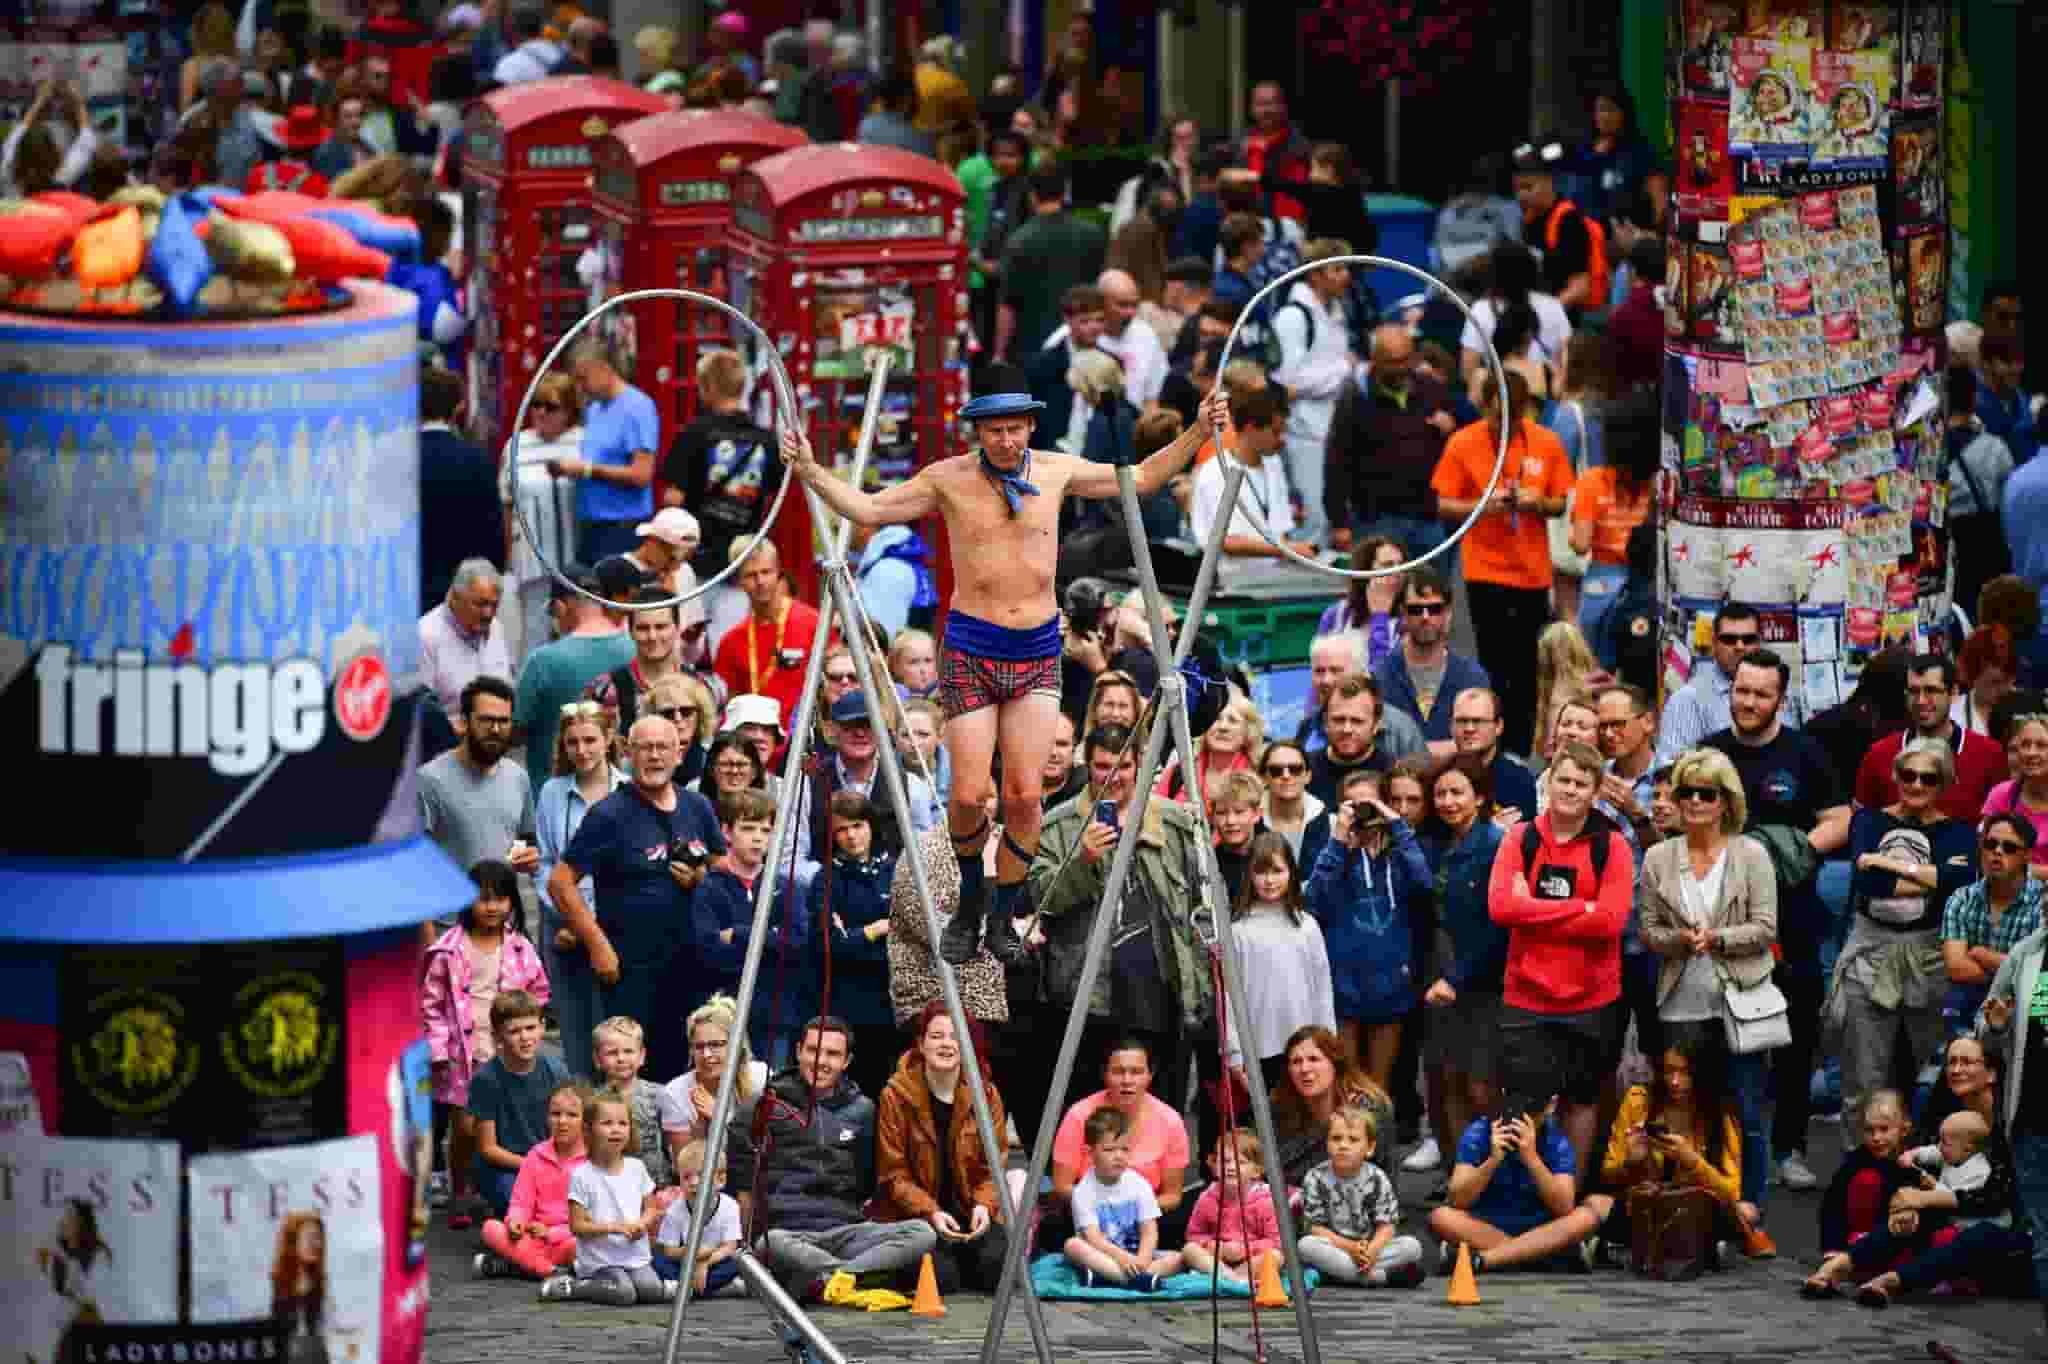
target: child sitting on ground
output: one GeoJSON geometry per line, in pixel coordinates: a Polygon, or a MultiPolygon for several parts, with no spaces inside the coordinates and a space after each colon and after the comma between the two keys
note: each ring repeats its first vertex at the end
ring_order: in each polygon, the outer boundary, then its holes
{"type": "MultiPolygon", "coordinates": [[[[1964,1110],[1951,1114],[1938,1127],[1938,1144],[1913,1148],[1901,1155],[1901,1162],[1914,1171],[1922,1188],[1941,1188],[1959,1193],[1983,1188],[1991,1178],[1991,1162],[1982,1150],[1992,1131],[1987,1121],[1974,1111],[1964,1110]]],[[[1971,1226],[1984,1222],[2003,1227],[2011,1227],[2010,1210],[1989,1216],[1969,1217],[1958,1213],[1950,1216],[1945,1226],[1935,1233],[1934,1244],[1940,1245],[1971,1226]]]]}
{"type": "Polygon", "coordinates": [[[1076,1233],[1064,1243],[1065,1256],[1079,1271],[1083,1286],[1118,1286],[1148,1293],[1182,1266],[1181,1254],[1157,1251],[1160,1208],[1152,1188],[1141,1175],[1129,1168],[1129,1121],[1122,1110],[1106,1106],[1089,1115],[1082,1131],[1091,1169],[1072,1187],[1071,1211],[1076,1233]]]}
{"type": "Polygon", "coordinates": [[[521,1273],[540,1281],[573,1263],[577,1244],[569,1225],[568,1196],[570,1180],[576,1168],[585,1163],[584,1113],[590,1092],[577,1084],[564,1084],[549,1096],[547,1111],[549,1138],[531,1147],[521,1163],[505,1218],[487,1220],[481,1234],[486,1250],[476,1254],[472,1267],[479,1278],[506,1277],[521,1273]]]}
{"type": "Polygon", "coordinates": [[[1262,1150],[1255,1133],[1243,1128],[1222,1136],[1210,1152],[1207,1165],[1213,1179],[1198,1198],[1189,1220],[1183,1256],[1188,1270],[1248,1284],[1257,1281],[1268,1259],[1283,1260],[1278,1221],[1269,1184],[1264,1183],[1262,1150]]]}
{"type": "MultiPolygon", "coordinates": [[[[738,1277],[737,1255],[742,1234],[740,1211],[733,1196],[720,1192],[706,1219],[692,1281],[692,1296],[707,1296],[717,1292],[738,1277]]],[[[673,1280],[680,1276],[682,1258],[687,1248],[690,1221],[702,1181],[707,1147],[701,1139],[693,1139],[682,1147],[677,1157],[682,1194],[668,1206],[656,1237],[654,1266],[664,1279],[673,1280]]],[[[726,1178],[725,1164],[721,1159],[714,1169],[714,1181],[722,1186],[726,1178]]]]}
{"type": "Polygon", "coordinates": [[[659,1086],[639,1079],[645,1061],[644,1030],[634,1018],[616,1015],[598,1024],[592,1031],[592,1048],[603,1085],[629,1100],[635,1121],[636,1145],[633,1151],[645,1164],[656,1188],[655,1202],[664,1210],[677,1193],[675,1171],[668,1146],[664,1140],[659,1086]]]}
{"type": "Polygon", "coordinates": [[[1302,1218],[1308,1229],[1297,1246],[1303,1263],[1340,1282],[1413,1288],[1424,1281],[1423,1250],[1417,1237],[1394,1235],[1401,1213],[1392,1179],[1371,1161],[1377,1146],[1377,1124],[1370,1111],[1359,1105],[1343,1105],[1332,1113],[1325,1144],[1329,1159],[1310,1170],[1303,1182],[1302,1218]]]}
{"type": "Polygon", "coordinates": [[[1875,1090],[1863,1104],[1861,1123],[1863,1143],[1846,1154],[1824,1196],[1820,1211],[1820,1246],[1824,1256],[1845,1252],[1861,1237],[1884,1226],[1893,1193],[1915,1181],[1917,1170],[1901,1163],[1900,1148],[1909,1126],[1903,1096],[1894,1089],[1875,1090]]]}
{"type": "Polygon", "coordinates": [[[604,1090],[593,1097],[585,1110],[585,1139],[589,1160],[571,1174],[568,1198],[570,1226],[577,1242],[573,1275],[554,1275],[540,1286],[541,1300],[573,1299],[618,1306],[660,1302],[673,1298],[677,1286],[656,1274],[650,1238],[661,1217],[652,1204],[654,1185],[642,1160],[626,1153],[638,1145],[630,1101],[614,1092],[604,1090]]]}
{"type": "Polygon", "coordinates": [[[505,1216],[512,1190],[527,1151],[548,1137],[547,1108],[550,1096],[572,1079],[560,1061],[541,1052],[543,1025],[541,1002],[523,989],[500,992],[490,1004],[489,1015],[497,1055],[470,1080],[466,1110],[474,1122],[476,1154],[475,1175],[492,1216],[505,1216]]]}

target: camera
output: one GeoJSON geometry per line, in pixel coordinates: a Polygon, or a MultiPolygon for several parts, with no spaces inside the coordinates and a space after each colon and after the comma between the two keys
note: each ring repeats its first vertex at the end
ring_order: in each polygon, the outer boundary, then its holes
{"type": "Polygon", "coordinates": [[[692,868],[702,867],[709,861],[710,853],[702,841],[677,839],[670,846],[670,861],[692,868]]]}

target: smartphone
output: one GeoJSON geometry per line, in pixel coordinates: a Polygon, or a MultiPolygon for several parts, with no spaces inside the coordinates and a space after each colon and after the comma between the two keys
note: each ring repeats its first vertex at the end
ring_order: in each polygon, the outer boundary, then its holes
{"type": "Polygon", "coordinates": [[[1095,821],[1104,823],[1114,830],[1120,830],[1120,811],[1116,802],[1108,800],[1097,801],[1094,814],[1095,821]]]}
{"type": "Polygon", "coordinates": [[[1647,1136],[1654,1139],[1664,1139],[1669,1137],[1670,1133],[1669,1127],[1661,1121],[1651,1120],[1644,1123],[1644,1131],[1647,1136]]]}

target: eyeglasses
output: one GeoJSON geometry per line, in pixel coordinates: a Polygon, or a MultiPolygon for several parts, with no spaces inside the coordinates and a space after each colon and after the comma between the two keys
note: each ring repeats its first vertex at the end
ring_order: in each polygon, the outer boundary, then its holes
{"type": "Polygon", "coordinates": [[[1414,603],[1403,605],[1405,614],[1416,617],[1428,617],[1442,615],[1447,611],[1447,604],[1440,602],[1435,603],[1414,603]]]}
{"type": "Polygon", "coordinates": [[[686,716],[695,717],[695,711],[687,707],[682,706],[654,708],[652,713],[662,718],[675,722],[686,716]]]}
{"type": "Polygon", "coordinates": [[[714,764],[714,771],[730,774],[751,774],[754,769],[754,764],[741,760],[728,761],[722,760],[714,764]]]}
{"type": "Polygon", "coordinates": [[[1930,789],[1939,788],[1943,783],[1940,773],[1907,768],[1899,771],[1896,775],[1896,782],[1902,786],[1915,785],[1930,789]]]}
{"type": "Polygon", "coordinates": [[[1303,775],[1307,770],[1305,764],[1297,763],[1276,764],[1268,765],[1265,769],[1265,775],[1270,778],[1289,777],[1303,775]]]}
{"type": "Polygon", "coordinates": [[[1760,634],[1747,634],[1737,635],[1722,633],[1717,636],[1718,643],[1731,647],[1754,647],[1760,643],[1760,634]]]}
{"type": "Polygon", "coordinates": [[[1983,851],[2009,856],[2021,854],[2030,851],[2025,845],[2017,840],[1986,837],[1981,841],[1980,846],[1983,851]]]}
{"type": "Polygon", "coordinates": [[[467,721],[468,725],[475,728],[511,728],[514,722],[512,716],[489,716],[471,715],[467,721]]]}
{"type": "Polygon", "coordinates": [[[723,1039],[692,1042],[690,1049],[693,1053],[702,1054],[718,1054],[727,1051],[730,1041],[723,1039]]]}
{"type": "Polygon", "coordinates": [[[836,672],[829,671],[824,674],[824,678],[827,682],[837,684],[855,684],[858,680],[857,675],[854,671],[836,672]]]}
{"type": "Polygon", "coordinates": [[[1720,788],[1713,786],[1686,786],[1675,789],[1674,799],[1678,801],[1690,800],[1711,803],[1718,803],[1724,794],[1720,788]]]}

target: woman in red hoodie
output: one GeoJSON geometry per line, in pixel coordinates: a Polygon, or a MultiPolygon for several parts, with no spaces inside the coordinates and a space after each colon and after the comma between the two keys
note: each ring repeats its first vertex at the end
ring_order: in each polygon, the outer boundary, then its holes
{"type": "Polygon", "coordinates": [[[1627,841],[1609,819],[1591,808],[1604,766],[1597,752],[1583,743],[1566,743],[1554,754],[1548,776],[1550,799],[1547,811],[1532,823],[1518,824],[1504,837],[1494,861],[1489,888],[1489,916],[1510,932],[1501,1021],[1504,1074],[1554,1082],[1562,1098],[1559,1116],[1583,1171],[1594,1139],[1601,1088],[1618,1063],[1623,1017],[1619,1008],[1621,937],[1633,899],[1634,865],[1627,841]]]}

